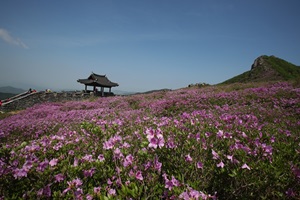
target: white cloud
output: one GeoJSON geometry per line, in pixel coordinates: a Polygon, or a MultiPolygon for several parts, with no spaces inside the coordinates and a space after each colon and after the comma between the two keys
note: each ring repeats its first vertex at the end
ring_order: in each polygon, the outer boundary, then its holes
{"type": "Polygon", "coordinates": [[[4,40],[6,42],[10,44],[12,44],[23,48],[28,49],[28,46],[24,43],[18,38],[15,38],[11,36],[7,30],[3,29],[0,28],[0,38],[4,40]]]}

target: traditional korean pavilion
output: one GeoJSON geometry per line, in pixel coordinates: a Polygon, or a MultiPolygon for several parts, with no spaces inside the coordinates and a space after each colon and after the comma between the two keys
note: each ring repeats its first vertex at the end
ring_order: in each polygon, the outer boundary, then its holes
{"type": "Polygon", "coordinates": [[[92,92],[96,93],[99,94],[99,90],[97,90],[97,87],[99,87],[101,88],[100,92],[101,96],[110,95],[112,95],[111,90],[112,87],[116,87],[119,86],[118,83],[111,82],[106,76],[107,75],[100,75],[93,73],[86,79],[79,79],[76,81],[85,85],[85,92],[91,92],[87,87],[90,86],[94,87],[93,88],[92,92]],[[105,93],[104,90],[104,88],[109,88],[109,93],[105,93]]]}

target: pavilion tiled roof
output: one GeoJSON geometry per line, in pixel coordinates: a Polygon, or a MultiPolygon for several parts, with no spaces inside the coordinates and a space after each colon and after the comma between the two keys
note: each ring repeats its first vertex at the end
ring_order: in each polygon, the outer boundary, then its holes
{"type": "Polygon", "coordinates": [[[100,75],[93,73],[86,79],[78,79],[77,82],[90,86],[108,87],[114,87],[119,86],[118,83],[111,82],[106,76],[107,75],[100,75]]]}

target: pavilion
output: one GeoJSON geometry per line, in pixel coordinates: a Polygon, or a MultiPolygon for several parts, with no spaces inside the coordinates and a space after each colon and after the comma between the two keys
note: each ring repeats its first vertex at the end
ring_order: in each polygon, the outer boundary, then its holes
{"type": "Polygon", "coordinates": [[[97,87],[101,87],[101,96],[105,96],[104,88],[109,88],[109,92],[108,95],[112,95],[111,90],[112,87],[116,87],[119,86],[118,83],[111,82],[106,76],[107,75],[99,75],[92,72],[92,74],[86,79],[78,79],[77,82],[78,82],[85,85],[85,93],[90,92],[92,92],[87,90],[87,86],[93,86],[93,92],[97,94],[97,93],[99,94],[97,87]]]}

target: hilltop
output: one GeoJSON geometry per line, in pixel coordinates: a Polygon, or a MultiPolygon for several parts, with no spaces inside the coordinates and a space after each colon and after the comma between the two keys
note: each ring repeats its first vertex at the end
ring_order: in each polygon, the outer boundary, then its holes
{"type": "Polygon", "coordinates": [[[9,86],[3,86],[5,87],[0,87],[0,92],[2,93],[6,93],[17,94],[25,92],[27,90],[22,89],[9,86]]]}
{"type": "Polygon", "coordinates": [[[294,80],[300,77],[300,67],[297,66],[289,62],[277,57],[273,56],[268,56],[264,55],[255,59],[255,60],[251,67],[251,70],[245,72],[232,78],[227,80],[220,84],[241,83],[253,82],[272,81],[283,81],[294,80]]]}
{"type": "Polygon", "coordinates": [[[0,98],[1,100],[9,98],[15,96],[17,94],[25,92],[25,90],[19,88],[15,88],[10,86],[6,86],[4,87],[0,87],[0,98]]]}

